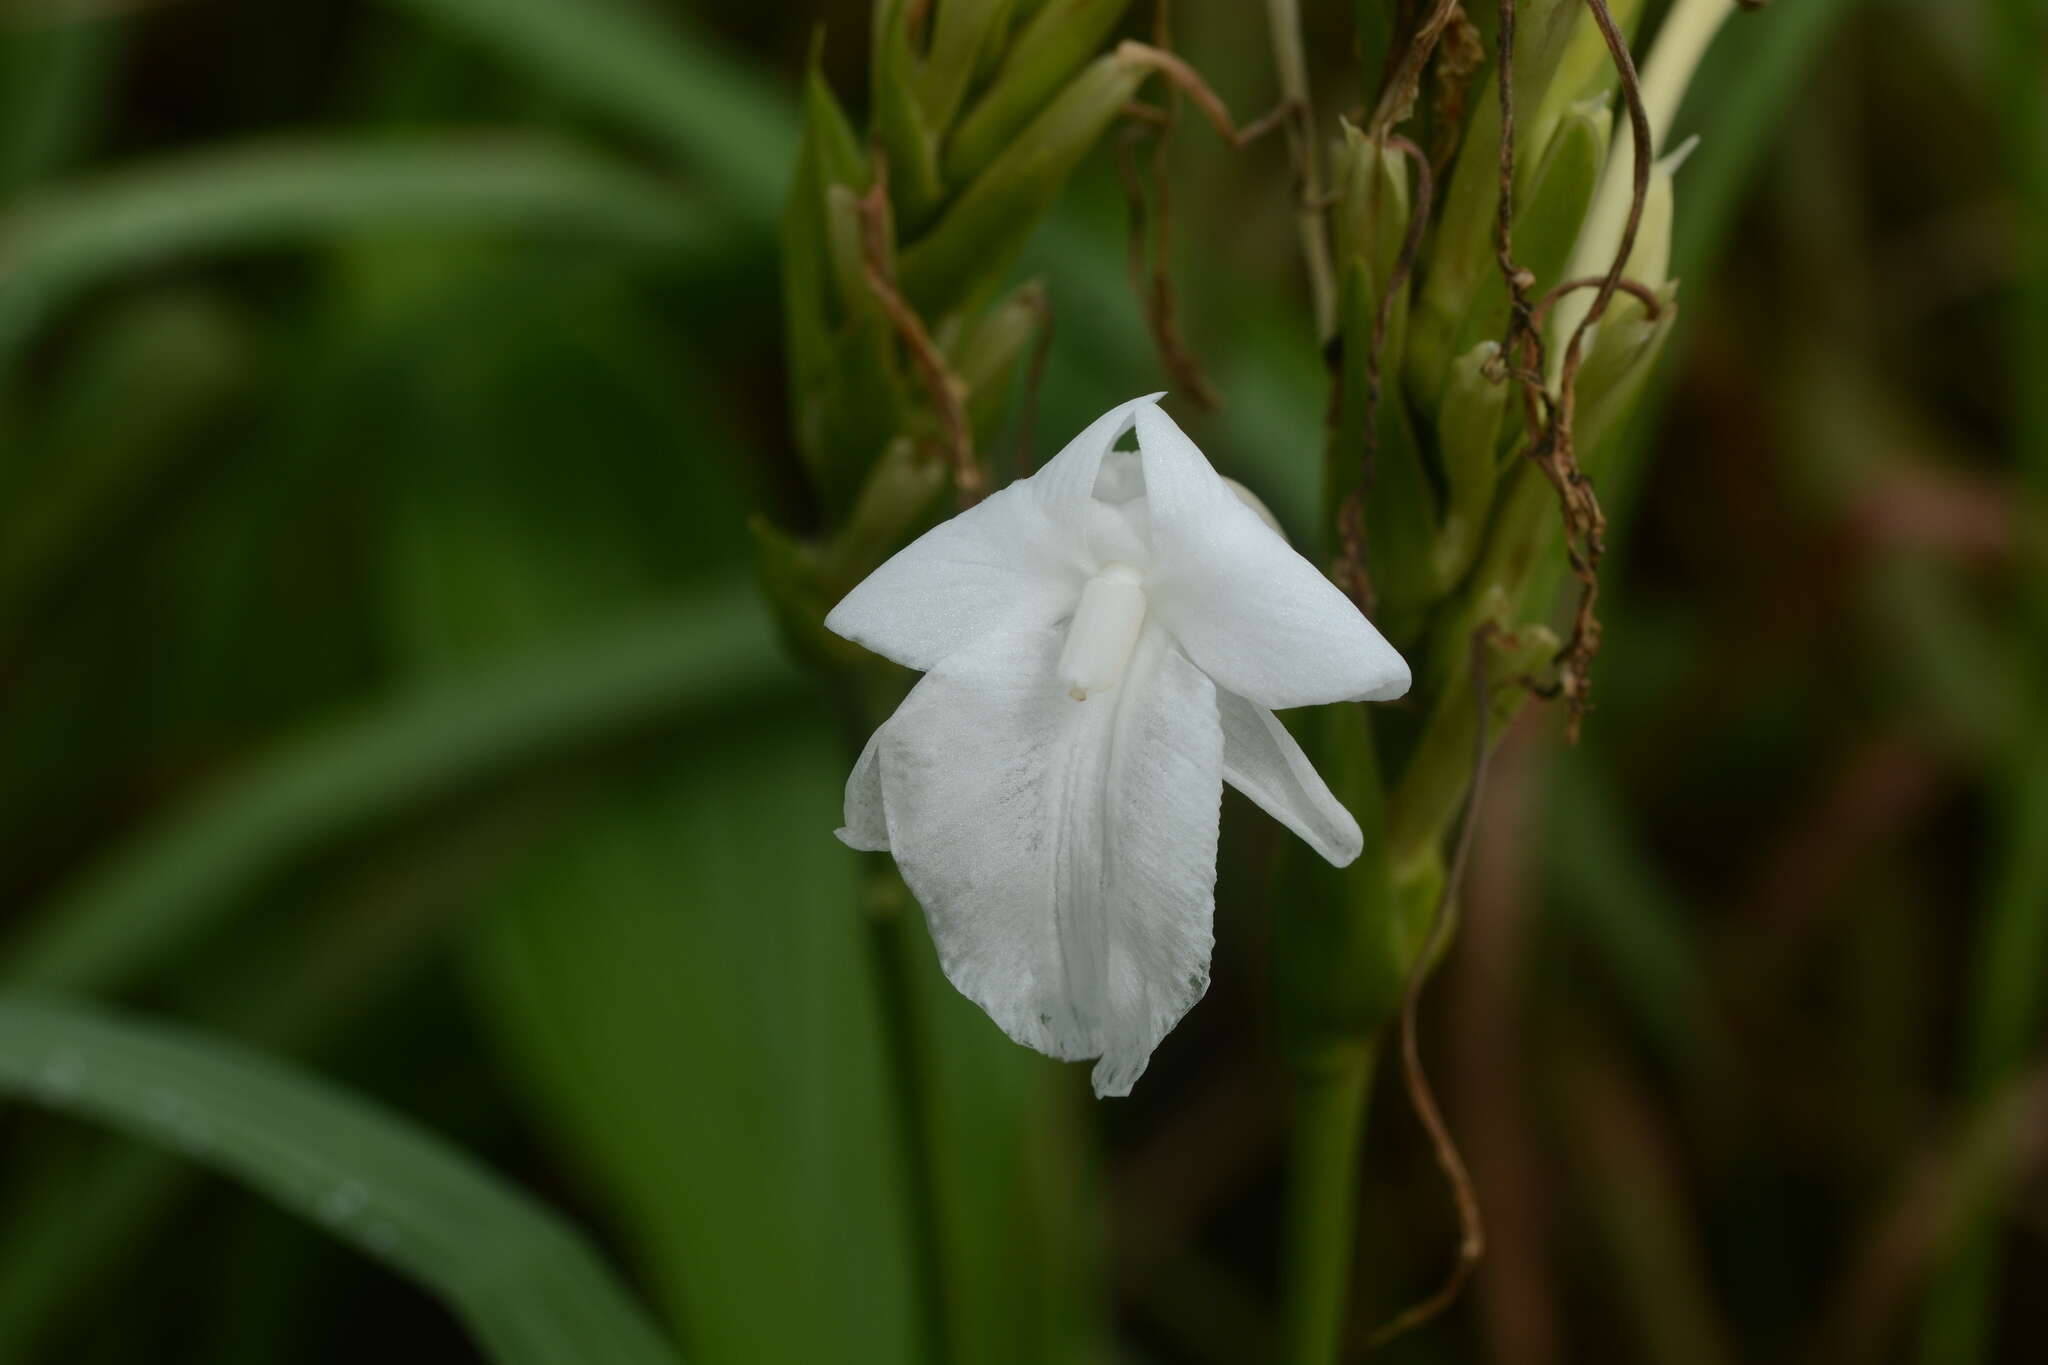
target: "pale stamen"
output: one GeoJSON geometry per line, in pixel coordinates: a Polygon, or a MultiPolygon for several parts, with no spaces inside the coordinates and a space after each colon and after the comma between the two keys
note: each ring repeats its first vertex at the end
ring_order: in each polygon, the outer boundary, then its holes
{"type": "Polygon", "coordinates": [[[1113,688],[1120,681],[1140,635],[1147,608],[1139,571],[1121,563],[1109,565],[1085,584],[1056,671],[1074,700],[1084,700],[1089,694],[1113,688]]]}

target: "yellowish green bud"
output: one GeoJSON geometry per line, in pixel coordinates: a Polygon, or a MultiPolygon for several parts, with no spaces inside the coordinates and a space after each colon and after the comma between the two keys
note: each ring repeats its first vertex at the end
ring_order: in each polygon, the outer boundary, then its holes
{"type": "Polygon", "coordinates": [[[791,381],[792,422],[800,455],[814,483],[822,487],[828,481],[830,414],[813,398],[828,386],[834,335],[846,318],[830,258],[827,198],[833,184],[855,191],[866,186],[866,166],[853,132],[821,74],[818,46],[814,43],[804,88],[802,134],[795,174],[784,212],[781,233],[785,335],[791,381]]]}
{"type": "Polygon", "coordinates": [[[1676,319],[1678,281],[1666,281],[1657,289],[1658,309],[1653,319],[1640,301],[1631,295],[1618,295],[1590,338],[1589,350],[1576,382],[1577,406],[1576,436],[1582,454],[1598,454],[1603,441],[1625,414],[1643,385],[1676,319]]]}
{"type": "Polygon", "coordinates": [[[977,444],[991,440],[1001,418],[1019,362],[1035,350],[1044,332],[1049,307],[1043,284],[1033,279],[1021,286],[945,349],[952,368],[967,390],[967,409],[977,444]]]}
{"type": "MultiPolygon", "coordinates": [[[[1558,61],[1556,73],[1540,103],[1523,114],[1533,146],[1544,146],[1572,106],[1593,100],[1603,112],[1611,111],[1618,80],[1611,54],[1590,10],[1581,4],[1574,15],[1569,39],[1558,61]]],[[[1641,16],[1642,0],[1608,0],[1609,11],[1619,32],[1626,38],[1631,37],[1641,16]]],[[[1517,194],[1521,194],[1537,167],[1526,163],[1518,167],[1517,194]]]]}
{"type": "MultiPolygon", "coordinates": [[[[1555,132],[1524,192],[1517,200],[1512,239],[1515,263],[1530,273],[1529,296],[1532,302],[1561,280],[1600,175],[1608,144],[1610,120],[1596,102],[1574,106],[1555,132]]],[[[1503,338],[1507,329],[1508,289],[1495,261],[1493,271],[1479,283],[1455,343],[1461,356],[1483,340],[1503,338]]]]}
{"type": "Polygon", "coordinates": [[[932,24],[932,38],[917,84],[919,100],[929,126],[943,139],[971,87],[999,62],[1004,53],[1015,0],[940,0],[932,24]]]}
{"type": "Polygon", "coordinates": [[[1446,491],[1445,508],[1433,556],[1436,579],[1444,592],[1454,587],[1470,567],[1487,523],[1498,473],[1496,450],[1511,387],[1502,370],[1498,342],[1482,341],[1455,362],[1437,416],[1437,430],[1446,491]]]}
{"type": "MultiPolygon", "coordinates": [[[[1424,410],[1434,410],[1474,293],[1498,270],[1494,248],[1494,229],[1499,192],[1500,109],[1496,81],[1489,75],[1470,120],[1447,188],[1440,197],[1443,206],[1418,307],[1405,378],[1424,410]]],[[[1540,107],[1581,6],[1580,0],[1517,0],[1517,21],[1512,76],[1518,109],[1533,111],[1540,107]]],[[[1524,119],[1517,122],[1515,152],[1518,166],[1544,146],[1544,136],[1524,119]]]]}
{"type": "Polygon", "coordinates": [[[1410,173],[1405,155],[1399,148],[1381,145],[1348,121],[1343,121],[1334,165],[1338,197],[1332,214],[1335,246],[1339,263],[1363,263],[1375,293],[1390,279],[1411,220],[1410,173]]]}
{"type": "MultiPolygon", "coordinates": [[[[1675,211],[1674,174],[1698,143],[1697,137],[1687,140],[1673,154],[1653,164],[1644,197],[1643,210],[1623,274],[1628,279],[1656,291],[1667,282],[1675,211]]],[[[1550,325],[1550,381],[1556,383],[1574,330],[1589,313],[1596,292],[1584,288],[1559,300],[1550,325]]],[[[1644,311],[1642,302],[1629,292],[1615,294],[1600,320],[1584,339],[1588,363],[1601,331],[1610,330],[1630,316],[1640,317],[1644,311]]],[[[1588,264],[1585,275],[1604,274],[1611,264],[1611,252],[1618,247],[1618,240],[1606,260],[1588,264]]],[[[1584,391],[1584,372],[1582,368],[1579,388],[1584,391]]]]}
{"type": "MultiPolygon", "coordinates": [[[[1012,139],[921,239],[903,252],[902,286],[909,300],[927,317],[938,317],[996,286],[1085,154],[1151,71],[1144,63],[1114,54],[1099,58],[1066,86],[1056,99],[1012,139]]],[[[1055,2],[1042,13],[1051,14],[1062,8],[1055,2]]]]}
{"type": "Polygon", "coordinates": [[[872,132],[887,161],[889,193],[898,218],[910,233],[921,228],[945,198],[945,187],[940,178],[936,139],[927,122],[917,93],[917,63],[908,29],[913,0],[878,0],[883,19],[878,23],[871,71],[872,132]]]}
{"type": "Polygon", "coordinates": [[[1023,130],[1027,129],[1109,35],[1128,6],[1130,0],[1045,0],[1013,40],[993,83],[976,101],[947,142],[943,162],[946,181],[955,187],[976,180],[1023,130]]]}
{"type": "MultiPolygon", "coordinates": [[[[1734,0],[1678,0],[1659,27],[1648,61],[1641,67],[1640,92],[1650,132],[1652,156],[1661,148],[1679,104],[1709,44],[1734,7],[1734,0]]],[[[1622,117],[1596,195],[1572,257],[1571,275],[1604,274],[1618,249],[1634,192],[1634,134],[1631,122],[1622,117]]],[[[1552,351],[1559,350],[1555,338],[1568,337],[1591,306],[1589,297],[1576,296],[1563,300],[1553,314],[1552,351]]]]}

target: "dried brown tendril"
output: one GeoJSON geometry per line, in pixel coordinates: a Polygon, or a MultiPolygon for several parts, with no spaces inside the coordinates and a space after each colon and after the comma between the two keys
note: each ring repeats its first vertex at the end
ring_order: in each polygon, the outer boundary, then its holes
{"type": "Polygon", "coordinates": [[[975,455],[971,428],[965,406],[966,386],[951,370],[919,315],[896,287],[890,256],[886,159],[878,147],[873,152],[873,185],[857,204],[862,228],[863,263],[868,283],[907,349],[931,397],[940,430],[938,454],[951,469],[961,506],[977,503],[987,491],[987,477],[975,455]]]}

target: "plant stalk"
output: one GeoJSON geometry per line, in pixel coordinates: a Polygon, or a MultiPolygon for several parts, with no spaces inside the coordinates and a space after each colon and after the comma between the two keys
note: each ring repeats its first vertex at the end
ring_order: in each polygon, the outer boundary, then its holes
{"type": "Polygon", "coordinates": [[[915,905],[892,863],[875,872],[868,894],[869,943],[873,954],[893,1108],[899,1130],[903,1185],[911,1205],[911,1236],[924,1360],[937,1362],[952,1358],[944,1260],[941,1252],[943,1233],[932,1137],[933,1103],[926,1081],[927,1063],[920,1042],[912,953],[920,947],[913,934],[915,905]]]}
{"type": "Polygon", "coordinates": [[[1285,1214],[1280,1360],[1287,1365],[1331,1365],[1343,1355],[1354,1269],[1361,1142],[1379,1047],[1377,1036],[1329,1056],[1316,1067],[1298,1067],[1294,1072],[1290,1175],[1285,1214]]]}

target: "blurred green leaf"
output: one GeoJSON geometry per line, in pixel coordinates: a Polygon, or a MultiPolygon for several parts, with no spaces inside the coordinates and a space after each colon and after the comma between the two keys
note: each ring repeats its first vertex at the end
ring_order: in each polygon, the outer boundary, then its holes
{"type": "Polygon", "coordinates": [[[17,625],[16,617],[32,598],[84,561],[143,500],[173,464],[192,451],[194,434],[243,389],[247,342],[233,316],[206,296],[180,292],[147,296],[106,319],[57,382],[50,385],[46,419],[16,446],[13,458],[0,466],[0,507],[6,507],[4,538],[0,538],[0,634],[17,625]]]}
{"type": "Polygon", "coordinates": [[[853,856],[830,838],[843,780],[830,727],[787,717],[694,739],[686,756],[651,781],[632,785],[493,899],[475,954],[481,998],[524,1073],[630,1230],[697,1356],[707,1362],[826,1360],[896,1364],[918,1357],[908,1200],[900,1179],[875,997],[861,941],[853,856]]]}
{"type": "Polygon", "coordinates": [[[713,240],[713,224],[686,194],[633,168],[567,144],[526,136],[437,136],[395,140],[281,140],[165,158],[37,194],[0,218],[0,362],[73,294],[126,272],[191,255],[318,237],[380,231],[575,232],[687,252],[702,249],[713,240]]]}
{"type": "MultiPolygon", "coordinates": [[[[830,837],[843,779],[832,728],[804,714],[766,710],[718,729],[698,728],[613,780],[611,797],[486,898],[472,958],[480,1012],[546,1117],[563,1135],[703,1361],[910,1361],[923,1355],[912,1249],[914,1235],[857,898],[854,857],[830,837]]],[[[413,667],[432,674],[490,659],[654,575],[658,534],[579,514],[589,467],[554,462],[508,484],[468,436],[484,407],[424,431],[393,553],[410,566],[431,555],[435,571],[394,573],[392,609],[413,667]]]]}
{"type": "Polygon", "coordinates": [[[290,861],[321,845],[533,760],[727,698],[790,686],[794,676],[780,660],[771,629],[750,594],[732,587],[710,590],[630,622],[487,671],[446,681],[278,747],[108,857],[45,905],[29,936],[6,956],[11,981],[76,990],[115,990],[164,955],[208,933],[237,910],[245,893],[290,861]]]}
{"type": "Polygon", "coordinates": [[[1711,1019],[1707,986],[1689,911],[1652,862],[1634,845],[1614,796],[1596,766],[1575,753],[1556,763],[1543,845],[1553,904],[1580,938],[1603,960],[1609,979],[1666,1058],[1694,1067],[1705,1060],[1711,1019]]]}
{"type": "Polygon", "coordinates": [[[457,31],[556,88],[607,112],[701,168],[711,187],[742,217],[756,223],[771,223],[779,205],[796,136],[795,120],[787,100],[691,32],[673,13],[660,22],[619,0],[384,0],[391,7],[457,31]]]}
{"type": "MultiPolygon", "coordinates": [[[[697,1353],[708,1360],[825,1359],[1020,1365],[1084,1359],[1100,1329],[1076,1142],[1063,1125],[1071,1077],[1012,1044],[944,981],[924,931],[911,919],[901,962],[872,942],[851,857],[832,838],[849,753],[819,716],[766,705],[717,732],[688,732],[617,775],[612,799],[488,899],[475,957],[481,1013],[660,1284],[697,1353]],[[923,1066],[915,1120],[902,1107],[881,1018],[912,1007],[923,1066]],[[944,1280],[946,1345],[927,1341],[928,1278],[944,1280]],[[924,1169],[910,1160],[912,1121],[933,1158],[924,1169]],[[749,1334],[766,1313],[773,1321],[769,1346],[749,1334]],[[929,1227],[938,1252],[928,1259],[919,1245],[929,1227]]],[[[526,463],[529,421],[506,449],[483,439],[502,419],[499,395],[405,428],[407,514],[398,524],[388,609],[408,664],[426,674],[479,666],[522,640],[557,632],[604,602],[647,588],[678,528],[583,510],[634,467],[698,491],[691,516],[738,521],[739,509],[704,491],[688,460],[612,440],[586,460],[562,461],[543,443],[526,463]]]]}
{"type": "Polygon", "coordinates": [[[68,22],[0,29],[0,196],[9,194],[67,164],[87,142],[105,113],[108,82],[118,34],[112,22],[68,22]]]}
{"type": "Polygon", "coordinates": [[[438,1295],[461,1317],[493,1360],[506,1364],[662,1365],[677,1358],[582,1238],[542,1206],[412,1124],[270,1059],[171,1025],[138,1022],[80,1005],[0,995],[0,1090],[30,1102],[102,1121],[138,1139],[169,1147],[251,1186],[438,1295]]]}
{"type": "MultiPolygon", "coordinates": [[[[418,975],[423,961],[445,950],[451,921],[470,908],[476,884],[487,884],[580,802],[591,782],[575,778],[480,801],[480,814],[456,813],[369,856],[340,876],[315,871],[299,883],[322,888],[292,919],[253,925],[174,985],[180,1015],[273,1054],[300,1057],[325,1049],[367,1015],[382,1016],[403,1000],[402,987],[418,975]]],[[[9,1159],[0,1196],[0,1362],[11,1365],[40,1360],[45,1337],[89,1312],[103,1286],[147,1258],[166,1221],[182,1209],[199,1171],[165,1153],[116,1140],[80,1144],[65,1134],[46,1154],[31,1144],[9,1159]]]]}
{"type": "Polygon", "coordinates": [[[1744,195],[1749,192],[1754,173],[1806,85],[1810,65],[1830,49],[1830,40],[1851,9],[1870,0],[1804,0],[1757,14],[1738,14],[1718,37],[1689,88],[1667,143],[1672,145],[1696,130],[1703,140],[1687,165],[1676,224],[1671,275],[1691,281],[1725,248],[1744,195]]]}
{"type": "MultiPolygon", "coordinates": [[[[2044,965],[2048,965],[2048,709],[2041,700],[2048,678],[2048,571],[2037,553],[2022,552],[2019,623],[2029,638],[2020,651],[2021,693],[2032,703],[1997,777],[1999,831],[1972,980],[1972,1005],[1964,1063],[1970,1094],[1980,1102],[2020,1073],[2030,1048],[2038,1046],[2044,1008],[2044,965]]],[[[2005,358],[2012,411],[2010,447],[2022,488],[2037,515],[2048,500],[2048,398],[2039,379],[2048,359],[2048,89],[2040,76],[2048,55],[2048,16],[2033,0],[1991,0],[1989,9],[1995,126],[2013,199],[2016,252],[2006,314],[2005,358]]],[[[1965,1365],[1989,1358],[1996,1342],[1998,1289],[2007,1275],[1995,1212],[2008,1191],[1996,1180],[1979,1198],[1928,1295],[1917,1359],[1965,1365]]]]}

